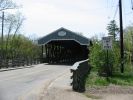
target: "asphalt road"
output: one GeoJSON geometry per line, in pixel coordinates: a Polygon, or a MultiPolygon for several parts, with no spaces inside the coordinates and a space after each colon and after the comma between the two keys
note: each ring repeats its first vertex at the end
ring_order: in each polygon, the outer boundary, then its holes
{"type": "Polygon", "coordinates": [[[34,90],[38,88],[43,88],[44,84],[46,84],[45,85],[54,80],[55,80],[61,76],[67,71],[67,73],[70,67],[71,66],[59,65],[53,65],[42,64],[38,65],[34,66],[36,67],[20,69],[8,71],[0,72],[0,100],[22,100],[26,95],[30,93],[34,90]]]}

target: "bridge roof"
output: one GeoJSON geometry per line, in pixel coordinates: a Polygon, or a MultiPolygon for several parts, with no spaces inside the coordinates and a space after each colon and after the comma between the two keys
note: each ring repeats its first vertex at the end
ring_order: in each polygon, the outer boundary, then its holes
{"type": "Polygon", "coordinates": [[[52,41],[67,40],[73,40],[81,45],[90,45],[90,40],[88,38],[76,33],[64,28],[59,28],[59,29],[43,37],[39,39],[38,40],[38,44],[40,45],[44,45],[52,41]]]}

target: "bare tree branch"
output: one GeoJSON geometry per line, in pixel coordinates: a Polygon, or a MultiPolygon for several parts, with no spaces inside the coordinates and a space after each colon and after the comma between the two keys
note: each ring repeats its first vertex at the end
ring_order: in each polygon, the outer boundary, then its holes
{"type": "Polygon", "coordinates": [[[13,9],[17,8],[17,5],[10,0],[0,0],[0,11],[6,10],[9,9],[13,9]]]}

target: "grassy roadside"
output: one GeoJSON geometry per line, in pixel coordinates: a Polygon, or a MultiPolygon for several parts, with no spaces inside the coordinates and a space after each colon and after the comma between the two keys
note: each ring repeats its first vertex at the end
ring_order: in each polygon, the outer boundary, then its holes
{"type": "Polygon", "coordinates": [[[97,74],[97,71],[92,71],[88,77],[86,83],[86,87],[90,87],[101,86],[107,86],[111,84],[115,85],[126,86],[133,86],[133,73],[131,73],[125,72],[124,74],[118,73],[114,73],[114,74],[111,78],[110,76],[108,81],[106,78],[107,77],[102,77],[97,74]]]}
{"type": "MultiPolygon", "coordinates": [[[[125,94],[126,97],[126,94],[133,94],[133,73],[131,73],[125,72],[124,74],[118,73],[114,73],[112,77],[110,77],[108,81],[106,78],[107,77],[102,77],[97,74],[97,71],[91,71],[91,72],[87,79],[86,84],[86,92],[83,94],[87,97],[92,99],[93,100],[103,100],[104,96],[104,95],[109,94],[125,94]]],[[[115,98],[114,100],[116,100],[115,98]]],[[[129,100],[128,98],[127,100],[129,100]]]]}

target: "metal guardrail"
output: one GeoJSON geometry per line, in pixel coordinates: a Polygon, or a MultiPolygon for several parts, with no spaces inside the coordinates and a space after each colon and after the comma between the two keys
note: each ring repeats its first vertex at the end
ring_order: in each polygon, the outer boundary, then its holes
{"type": "Polygon", "coordinates": [[[71,77],[72,81],[71,86],[72,84],[72,89],[77,92],[84,92],[85,91],[85,87],[86,79],[89,73],[90,73],[91,67],[88,63],[89,59],[85,59],[87,60],[84,60],[77,62],[70,68],[72,74],[73,72],[73,75],[71,77]]]}
{"type": "Polygon", "coordinates": [[[73,70],[77,70],[79,65],[84,62],[89,61],[89,59],[87,59],[85,60],[79,61],[75,63],[74,64],[70,69],[73,70]]]}

